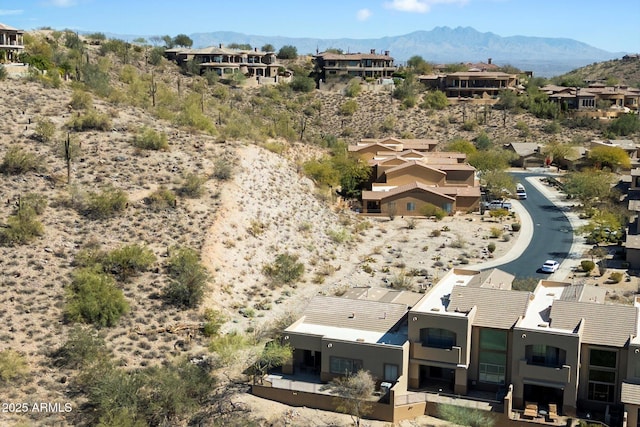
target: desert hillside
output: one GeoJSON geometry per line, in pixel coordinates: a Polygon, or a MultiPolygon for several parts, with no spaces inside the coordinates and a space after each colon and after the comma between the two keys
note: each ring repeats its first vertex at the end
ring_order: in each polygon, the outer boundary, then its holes
{"type": "MultiPolygon", "coordinates": [[[[483,106],[452,105],[440,111],[406,106],[386,92],[367,90],[350,99],[337,92],[296,93],[284,85],[233,88],[222,82],[186,75],[165,60],[151,68],[140,55],[126,58],[89,48],[81,82],[38,75],[0,80],[0,195],[0,223],[4,231],[0,253],[0,318],[5,327],[0,334],[0,351],[16,352],[14,369],[0,377],[0,393],[12,401],[71,403],[72,412],[15,414],[0,413],[0,424],[73,425],[118,425],[128,412],[101,412],[106,404],[85,379],[91,369],[106,365],[114,369],[105,372],[127,382],[125,372],[149,373],[185,359],[205,361],[215,384],[193,408],[192,402],[165,414],[175,426],[196,420],[206,425],[241,425],[237,413],[253,421],[252,409],[246,401],[245,369],[279,328],[300,313],[310,298],[318,293],[339,295],[351,286],[396,286],[421,292],[452,266],[479,263],[488,256],[485,249],[493,229],[504,225],[483,220],[478,213],[461,214],[441,221],[359,217],[331,189],[320,187],[302,173],[302,162],[328,153],[324,141],[330,136],[352,143],[364,137],[397,136],[437,139],[442,147],[455,138],[472,140],[484,131],[495,146],[512,141],[557,141],[581,143],[595,136],[592,130],[562,128],[552,135],[545,130],[549,122],[523,112],[510,112],[507,117],[483,106]],[[74,316],[70,307],[80,292],[76,283],[80,272],[98,275],[108,282],[108,291],[121,296],[129,309],[113,308],[117,315],[91,322],[88,315],[74,316]],[[195,252],[206,277],[203,295],[193,304],[166,292],[176,281],[174,258],[183,250],[195,252]],[[300,276],[288,283],[272,280],[267,273],[281,254],[302,265],[300,276]],[[124,248],[143,251],[148,261],[142,265],[124,265],[113,260],[124,248]],[[69,350],[68,344],[78,329],[104,341],[99,351],[84,341],[69,350]],[[29,211],[29,229],[14,226],[29,211]],[[355,111],[345,115],[343,103],[356,102],[355,111]],[[69,363],[70,355],[93,360],[69,363]],[[117,194],[113,206],[104,201],[117,194]]],[[[496,242],[496,257],[507,252],[518,234],[506,231],[496,242]]],[[[256,410],[255,423],[280,422],[281,415],[256,410]]],[[[155,411],[144,423],[158,424],[155,411]]],[[[97,373],[93,380],[108,388],[97,373]]]]}

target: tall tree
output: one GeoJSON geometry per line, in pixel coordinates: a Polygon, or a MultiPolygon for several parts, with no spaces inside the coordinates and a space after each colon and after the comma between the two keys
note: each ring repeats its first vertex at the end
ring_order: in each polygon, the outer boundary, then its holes
{"type": "Polygon", "coordinates": [[[591,169],[578,172],[571,172],[566,175],[564,181],[564,189],[568,195],[578,198],[586,208],[590,208],[606,198],[609,194],[614,180],[613,174],[600,170],[591,169]]]}
{"type": "Polygon", "coordinates": [[[291,45],[286,45],[281,47],[277,54],[277,58],[280,59],[296,59],[298,55],[296,47],[291,45]]]}
{"type": "Polygon", "coordinates": [[[193,45],[193,41],[190,37],[185,34],[178,34],[173,38],[173,42],[175,46],[177,46],[189,48],[193,45]]]}
{"type": "Polygon", "coordinates": [[[629,155],[627,154],[625,150],[619,147],[602,145],[594,147],[589,151],[588,157],[593,166],[600,169],[605,167],[615,171],[620,168],[624,168],[626,169],[630,168],[631,162],[629,155]]]}
{"type": "Polygon", "coordinates": [[[351,415],[356,426],[360,426],[360,419],[371,412],[372,408],[370,399],[374,391],[375,383],[371,375],[368,371],[361,370],[354,374],[349,374],[344,377],[338,377],[322,388],[329,390],[337,395],[336,400],[338,411],[351,415]]]}

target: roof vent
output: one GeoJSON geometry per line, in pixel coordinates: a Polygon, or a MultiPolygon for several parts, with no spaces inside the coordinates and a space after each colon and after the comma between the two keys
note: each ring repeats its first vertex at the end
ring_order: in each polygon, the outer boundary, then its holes
{"type": "Polygon", "coordinates": [[[549,324],[546,322],[541,322],[543,323],[540,323],[539,322],[538,327],[545,328],[549,327],[549,324]]]}
{"type": "Polygon", "coordinates": [[[437,307],[433,307],[431,310],[431,311],[438,312],[441,310],[437,307]]]}
{"type": "Polygon", "coordinates": [[[363,342],[366,340],[363,338],[357,338],[356,341],[359,342],[363,342]]]}

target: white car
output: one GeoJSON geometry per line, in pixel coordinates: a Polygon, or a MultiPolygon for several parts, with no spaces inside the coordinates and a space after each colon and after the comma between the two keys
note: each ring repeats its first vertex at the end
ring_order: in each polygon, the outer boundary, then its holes
{"type": "Polygon", "coordinates": [[[556,261],[552,260],[548,260],[541,266],[541,271],[545,273],[553,273],[557,271],[559,267],[559,263],[556,261]]]}

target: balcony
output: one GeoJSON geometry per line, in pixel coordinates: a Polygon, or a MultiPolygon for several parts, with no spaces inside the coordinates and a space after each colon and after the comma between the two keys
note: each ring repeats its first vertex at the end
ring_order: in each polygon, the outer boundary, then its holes
{"type": "Polygon", "coordinates": [[[458,365],[462,363],[462,351],[460,347],[456,346],[449,348],[439,348],[423,346],[420,341],[416,342],[413,342],[411,346],[411,358],[443,363],[458,365]]]}
{"type": "Polygon", "coordinates": [[[567,365],[563,365],[559,367],[547,366],[528,364],[526,359],[521,359],[518,368],[520,377],[525,377],[534,378],[538,380],[567,384],[570,380],[571,366],[567,365]]]}

